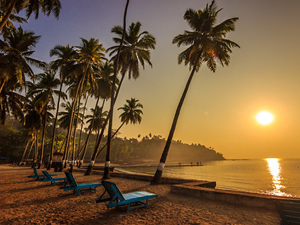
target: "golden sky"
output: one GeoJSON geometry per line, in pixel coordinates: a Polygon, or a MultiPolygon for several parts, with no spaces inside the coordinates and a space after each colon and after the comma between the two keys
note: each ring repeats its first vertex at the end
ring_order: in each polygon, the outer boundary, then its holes
{"type": "MultiPolygon", "coordinates": [[[[218,7],[223,9],[219,15],[219,22],[231,17],[240,17],[236,25],[236,31],[231,33],[228,38],[239,44],[242,48],[233,50],[229,67],[218,66],[216,73],[210,72],[204,64],[194,78],[181,112],[174,138],[179,139],[186,143],[199,143],[212,147],[217,151],[223,153],[226,158],[267,158],[271,157],[290,158],[299,158],[300,117],[300,96],[300,69],[299,57],[300,47],[299,41],[300,31],[300,1],[296,0],[277,1],[271,0],[216,0],[218,7]],[[259,125],[255,118],[256,114],[263,110],[268,111],[274,115],[274,122],[266,126],[259,125]]],[[[117,104],[117,108],[124,104],[126,99],[133,98],[139,99],[144,106],[143,122],[139,125],[128,125],[121,130],[121,137],[131,137],[144,136],[150,133],[167,137],[176,108],[189,74],[188,67],[177,64],[177,56],[184,49],[172,44],[172,38],[190,29],[183,19],[183,15],[188,8],[202,9],[211,1],[195,0],[130,0],[127,24],[138,21],[142,22],[142,30],[147,30],[157,38],[157,47],[152,53],[152,60],[153,68],[146,66],[139,79],[126,81],[123,86],[117,104]]],[[[113,44],[110,30],[115,25],[121,25],[125,0],[96,1],[92,0],[81,1],[63,0],[61,13],[58,21],[51,17],[40,16],[38,20],[31,18],[25,27],[42,36],[36,50],[35,57],[47,61],[54,60],[49,57],[49,50],[58,44],[80,45],[80,36],[87,39],[91,37],[98,38],[107,49],[113,44]]],[[[114,128],[120,124],[118,118],[119,112],[115,112],[114,128]]],[[[93,106],[92,100],[89,107],[93,106]]]]}

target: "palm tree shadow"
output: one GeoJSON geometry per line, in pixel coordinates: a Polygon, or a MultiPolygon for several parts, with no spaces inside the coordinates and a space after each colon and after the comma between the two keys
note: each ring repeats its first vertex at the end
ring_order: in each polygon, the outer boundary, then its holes
{"type": "Polygon", "coordinates": [[[7,204],[6,204],[2,206],[0,204],[0,209],[5,209],[18,208],[24,206],[29,206],[34,205],[38,207],[38,205],[41,205],[45,203],[49,204],[50,203],[54,203],[59,201],[63,199],[69,198],[70,199],[78,197],[76,196],[78,195],[70,194],[60,194],[57,196],[49,198],[37,199],[36,199],[21,203],[15,204],[17,203],[7,204]]]}
{"type": "MultiPolygon", "coordinates": [[[[42,185],[34,187],[30,187],[21,189],[17,189],[9,191],[8,193],[13,193],[25,191],[28,191],[36,189],[46,188],[50,186],[48,182],[48,184],[46,183],[42,183],[46,185],[42,185]]],[[[62,185],[64,184],[57,184],[59,185],[54,185],[57,187],[62,185]]]]}
{"type": "Polygon", "coordinates": [[[27,183],[31,182],[30,183],[38,181],[39,180],[29,180],[27,181],[13,182],[1,183],[1,185],[7,185],[16,184],[27,183]]]}

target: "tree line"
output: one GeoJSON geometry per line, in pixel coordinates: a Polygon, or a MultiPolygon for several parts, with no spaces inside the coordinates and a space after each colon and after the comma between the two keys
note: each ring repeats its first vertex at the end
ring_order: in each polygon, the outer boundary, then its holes
{"type": "MultiPolygon", "coordinates": [[[[111,159],[115,164],[156,164],[162,150],[167,140],[160,135],[152,135],[151,133],[143,137],[133,138],[119,138],[117,134],[112,140],[111,159]]],[[[8,157],[14,162],[19,163],[32,162],[34,155],[33,151],[27,146],[28,150],[24,156],[24,150],[27,144],[26,141],[28,133],[26,131],[18,121],[16,121],[11,117],[5,125],[0,127],[0,155],[8,157]]],[[[184,143],[180,140],[173,140],[168,159],[170,163],[180,163],[201,162],[215,160],[223,160],[225,159],[222,154],[217,152],[212,148],[198,143],[196,144],[188,144],[184,143]]],[[[63,143],[66,137],[66,130],[59,128],[57,131],[58,135],[55,141],[54,145],[57,152],[63,153],[63,143]]],[[[51,137],[52,125],[46,128],[45,147],[45,151],[44,162],[47,162],[50,152],[52,138],[51,137]]],[[[93,145],[89,145],[83,162],[89,162],[93,152],[93,145]]],[[[105,160],[105,151],[100,151],[97,159],[97,163],[103,163],[105,160]]],[[[97,140],[97,133],[93,133],[90,138],[92,144],[97,140]]],[[[84,129],[82,135],[82,139],[85,140],[88,135],[88,129],[84,129]]],[[[100,148],[101,150],[105,145],[108,136],[103,136],[104,141],[100,148]]],[[[76,146],[79,142],[78,138],[76,140],[76,146]]],[[[77,159],[76,164],[80,163],[77,159]]],[[[76,132],[79,134],[79,130],[76,132]]]]}

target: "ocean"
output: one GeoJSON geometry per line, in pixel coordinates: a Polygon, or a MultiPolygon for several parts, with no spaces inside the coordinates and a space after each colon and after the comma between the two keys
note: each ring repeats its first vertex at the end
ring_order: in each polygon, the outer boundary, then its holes
{"type": "MultiPolygon", "coordinates": [[[[212,181],[216,181],[216,188],[228,190],[244,191],[249,192],[281,196],[300,197],[300,159],[288,159],[268,158],[266,159],[232,160],[202,162],[203,166],[165,167],[163,172],[163,176],[212,181]]],[[[156,170],[156,167],[133,167],[131,168],[122,168],[128,171],[149,174],[154,174],[156,170]]]]}

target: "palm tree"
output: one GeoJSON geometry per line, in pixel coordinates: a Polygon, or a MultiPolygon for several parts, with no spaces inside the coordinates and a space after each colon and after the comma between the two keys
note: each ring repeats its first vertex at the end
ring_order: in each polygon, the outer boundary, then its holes
{"type": "Polygon", "coordinates": [[[141,115],[142,114],[143,114],[142,110],[139,108],[143,108],[143,106],[141,103],[137,103],[140,101],[133,98],[129,99],[131,100],[126,100],[127,104],[124,104],[124,106],[117,109],[119,110],[123,110],[123,113],[119,116],[121,120],[122,123],[116,132],[118,132],[120,129],[124,124],[128,124],[129,122],[132,124],[141,123],[142,118],[141,115]]]}
{"type": "Polygon", "coordinates": [[[27,103],[25,109],[26,113],[25,120],[25,127],[29,129],[32,134],[33,134],[34,138],[33,143],[34,141],[34,153],[33,162],[32,166],[34,166],[37,161],[38,155],[38,135],[40,131],[42,128],[42,117],[38,110],[34,104],[29,98],[27,101],[27,103]]]}
{"type": "MultiPolygon", "coordinates": [[[[16,29],[13,23],[14,22],[22,23],[25,22],[27,23],[27,20],[25,18],[18,16],[14,14],[11,14],[7,22],[0,32],[2,35],[4,39],[8,36],[11,30],[15,30],[16,29]]],[[[0,20],[2,21],[4,13],[5,13],[3,9],[2,10],[0,5],[0,20]]]]}
{"type": "Polygon", "coordinates": [[[51,143],[50,158],[47,170],[50,170],[52,164],[54,148],[54,144],[56,131],[56,126],[58,115],[61,96],[65,99],[66,99],[66,95],[63,94],[62,89],[64,83],[67,77],[72,71],[73,70],[76,59],[77,53],[74,49],[75,48],[68,46],[70,45],[64,46],[58,45],[51,49],[50,52],[50,56],[56,56],[57,58],[55,61],[51,62],[51,67],[55,70],[59,69],[60,83],[61,81],[59,92],[56,111],[56,114],[53,126],[52,139],[51,143]]]}
{"type": "Polygon", "coordinates": [[[12,13],[14,12],[18,13],[24,9],[26,9],[26,14],[27,18],[29,18],[33,12],[35,15],[35,19],[37,19],[39,15],[40,9],[43,14],[49,16],[52,12],[56,18],[58,18],[60,13],[61,5],[60,0],[4,0],[2,1],[1,2],[1,9],[3,12],[3,16],[1,17],[0,26],[0,30],[3,28],[8,21],[12,13]]]}
{"type": "MultiPolygon", "coordinates": [[[[115,96],[117,97],[123,80],[126,72],[129,74],[129,78],[133,77],[134,79],[138,78],[139,74],[139,64],[141,64],[144,69],[145,61],[151,66],[149,49],[155,49],[156,40],[153,36],[146,31],[140,33],[141,22],[137,22],[136,24],[132,23],[129,27],[128,33],[126,30],[126,19],[127,9],[129,2],[128,0],[125,10],[123,22],[123,27],[117,26],[112,29],[112,32],[116,33],[119,37],[114,39],[115,42],[119,44],[119,46],[114,46],[108,49],[112,51],[110,55],[115,54],[115,55],[112,59],[115,63],[115,77],[119,66],[121,69],[121,73],[122,77],[117,91],[115,96]],[[120,65],[118,64],[120,59],[120,65]]],[[[112,127],[113,109],[115,101],[115,98],[112,94],[111,103],[111,107],[109,117],[109,125],[108,132],[107,149],[105,169],[103,177],[105,179],[109,178],[110,152],[110,143],[111,141],[112,127]]],[[[98,142],[98,146],[101,144],[98,142]]]]}
{"type": "Polygon", "coordinates": [[[24,104],[27,100],[28,99],[19,93],[16,92],[21,91],[21,88],[19,87],[14,90],[9,90],[9,85],[6,85],[2,90],[0,94],[0,121],[3,126],[4,124],[6,119],[6,115],[10,113],[18,120],[23,123],[24,121],[24,111],[23,113],[24,104]]]}
{"type": "Polygon", "coordinates": [[[38,82],[37,84],[34,84],[30,82],[29,87],[28,95],[34,97],[33,101],[35,105],[39,106],[39,110],[43,118],[42,138],[41,149],[41,155],[40,159],[39,168],[42,163],[44,150],[44,143],[46,128],[48,109],[53,109],[54,107],[54,94],[59,95],[60,93],[59,91],[55,90],[53,90],[59,86],[60,86],[60,80],[56,78],[55,77],[55,72],[50,70],[49,70],[42,73],[38,74],[37,73],[36,78],[38,82]]]}
{"type": "MultiPolygon", "coordinates": [[[[102,108],[101,106],[102,110],[106,100],[110,98],[113,80],[113,76],[114,68],[112,63],[106,62],[100,67],[100,69],[99,74],[95,74],[97,75],[96,82],[96,88],[94,92],[94,94],[97,99],[96,103],[95,108],[98,106],[98,102],[101,97],[103,99],[102,108]]],[[[106,118],[101,128],[102,128],[100,135],[97,135],[94,151],[92,156],[91,161],[95,161],[98,149],[97,145],[99,140],[102,138],[106,124],[107,124],[108,117],[106,117],[106,118]]],[[[87,148],[88,143],[90,136],[91,135],[94,122],[92,118],[91,123],[91,124],[87,138],[83,149],[80,163],[80,167],[83,162],[87,148]]],[[[85,174],[86,175],[90,175],[92,171],[93,167],[92,163],[91,162],[85,174]]],[[[119,82],[117,78],[116,80],[116,84],[120,83],[119,82]]]]}
{"type": "MultiPolygon", "coordinates": [[[[65,129],[69,129],[70,127],[70,123],[81,122],[79,123],[83,122],[81,118],[82,118],[82,114],[76,111],[79,109],[75,106],[72,105],[76,104],[74,99],[73,103],[68,102],[64,103],[61,104],[61,106],[65,108],[65,111],[59,113],[60,118],[58,120],[59,123],[61,128],[65,129]],[[76,115],[74,120],[71,118],[75,116],[73,115],[76,115]],[[77,120],[76,116],[77,117],[78,115],[79,119],[77,120]],[[75,110],[75,113],[72,111],[75,110]]],[[[66,160],[68,156],[69,149],[69,145],[67,148],[65,145],[63,160],[66,160]]],[[[71,132],[69,133],[67,133],[66,142],[71,134],[71,132]]],[[[65,166],[65,162],[63,162],[64,165],[62,166],[65,166]]],[[[64,144],[67,145],[67,143],[64,144]]],[[[59,169],[62,170],[62,168],[59,169]]],[[[74,123],[73,125],[75,125],[74,123]]]]}
{"type": "Polygon", "coordinates": [[[186,50],[179,54],[178,58],[178,62],[180,65],[183,61],[185,65],[189,64],[192,70],[179,103],[175,114],[169,135],[156,172],[151,182],[153,184],[159,183],[161,178],[164,165],[166,161],[169,150],[181,109],[189,87],[195,72],[199,70],[203,62],[206,63],[208,67],[211,71],[215,72],[216,68],[216,62],[219,61],[223,65],[228,65],[230,60],[230,53],[232,52],[231,48],[235,47],[239,47],[239,45],[225,38],[228,33],[235,30],[235,23],[238,19],[237,17],[228,19],[219,24],[216,25],[217,15],[222,10],[218,10],[214,0],[210,5],[207,4],[204,10],[200,10],[196,11],[192,9],[188,9],[184,14],[184,18],[188,23],[192,29],[192,31],[186,31],[182,34],[177,36],[173,39],[173,43],[177,43],[178,46],[185,45],[189,46],[186,50]]]}
{"type": "MultiPolygon", "coordinates": [[[[106,58],[104,58],[104,53],[105,49],[98,39],[91,38],[88,40],[81,38],[82,43],[81,46],[78,46],[78,53],[77,66],[76,64],[77,70],[77,77],[75,77],[76,91],[75,91],[73,108],[72,110],[73,114],[75,112],[75,108],[74,108],[76,104],[78,99],[80,100],[81,95],[83,88],[84,83],[88,81],[91,85],[95,82],[94,71],[98,69],[102,64],[102,60],[106,58]]],[[[68,129],[68,134],[70,133],[72,129],[74,116],[71,116],[71,121],[70,125],[68,129]]],[[[65,148],[68,149],[69,144],[69,140],[67,140],[65,148]]],[[[67,136],[70,138],[71,134],[67,136]]],[[[76,122],[75,126],[78,124],[76,122]]]]}
{"type": "Polygon", "coordinates": [[[103,112],[103,108],[97,105],[94,109],[91,109],[93,115],[89,115],[85,118],[89,119],[85,122],[90,125],[88,127],[88,128],[95,132],[98,136],[101,128],[102,128],[105,121],[105,119],[107,116],[108,112],[106,111],[103,112]]]}
{"type": "MultiPolygon", "coordinates": [[[[116,135],[123,126],[125,124],[131,123],[132,124],[141,123],[142,118],[141,116],[143,113],[141,109],[143,106],[142,104],[138,103],[139,100],[134,99],[136,98],[131,98],[130,100],[126,100],[127,104],[124,104],[124,106],[117,109],[119,110],[123,110],[123,113],[118,117],[120,118],[122,123],[121,124],[112,136],[112,138],[116,135]]],[[[101,152],[107,145],[106,143],[97,154],[97,157],[101,152]]]]}
{"type": "Polygon", "coordinates": [[[46,64],[40,61],[30,57],[34,53],[33,49],[41,36],[35,36],[33,32],[24,31],[20,26],[17,30],[11,30],[5,41],[0,40],[0,101],[1,116],[0,120],[3,125],[5,121],[5,116],[9,107],[5,104],[8,102],[7,99],[12,97],[13,94],[16,98],[16,94],[12,91],[17,89],[21,91],[23,86],[26,82],[26,77],[34,78],[34,74],[29,64],[37,66],[41,68],[45,68],[46,64]]]}
{"type": "MultiPolygon", "coordinates": [[[[144,70],[146,61],[152,68],[152,64],[150,60],[150,53],[149,49],[155,49],[156,40],[154,36],[147,31],[140,32],[141,28],[141,22],[133,23],[129,26],[128,32],[125,30],[124,44],[123,45],[120,54],[120,70],[123,77],[127,71],[128,73],[129,80],[132,76],[136,80],[140,75],[139,68],[140,63],[144,70]]],[[[120,26],[116,26],[112,28],[112,32],[120,36],[112,39],[118,44],[120,44],[122,39],[121,39],[124,29],[120,26]]],[[[107,51],[111,51],[109,56],[113,56],[112,58],[113,62],[115,60],[119,45],[113,46],[107,49],[107,51]]]]}

